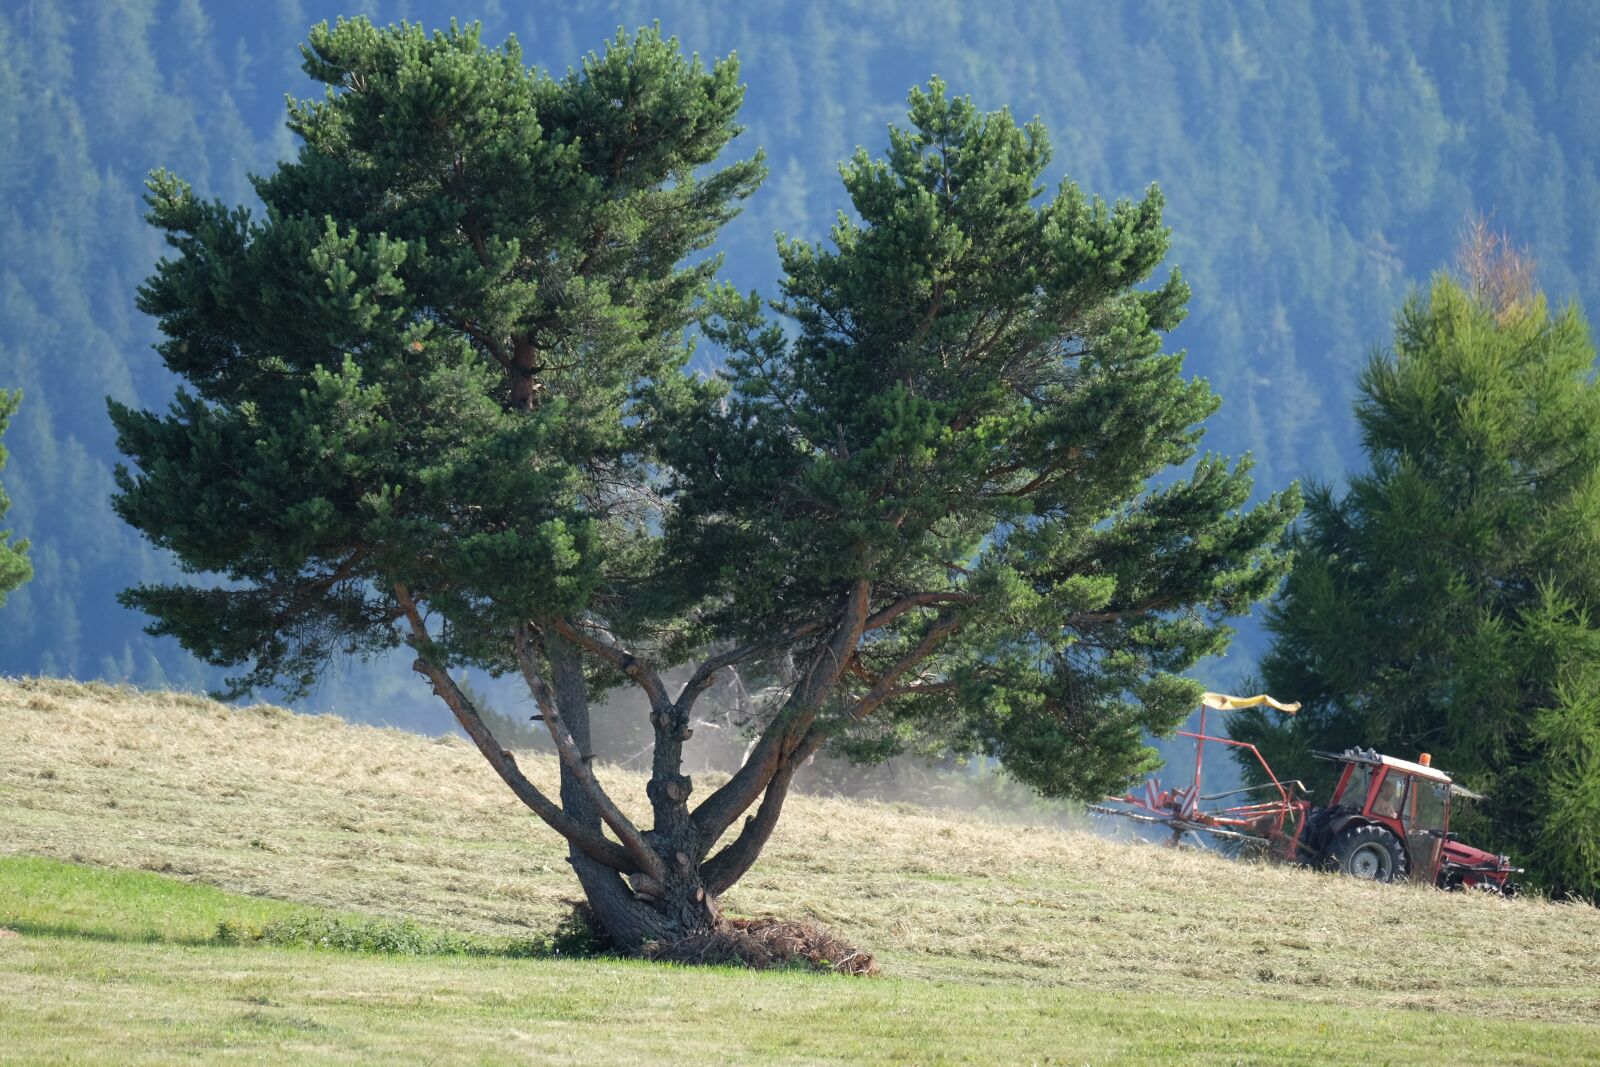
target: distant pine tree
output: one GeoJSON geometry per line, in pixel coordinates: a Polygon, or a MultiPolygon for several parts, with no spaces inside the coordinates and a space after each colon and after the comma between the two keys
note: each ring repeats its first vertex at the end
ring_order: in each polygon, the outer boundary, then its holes
{"type": "MultiPolygon", "coordinates": [[[[0,606],[5,603],[5,594],[31,577],[32,569],[26,554],[29,546],[26,540],[12,541],[10,531],[0,530],[0,606]]],[[[0,389],[0,436],[4,432],[21,399],[21,391],[9,393],[0,389]]],[[[0,519],[4,518],[11,501],[0,484],[0,519]]],[[[0,443],[0,469],[4,468],[9,455],[4,446],[0,443]]]]}

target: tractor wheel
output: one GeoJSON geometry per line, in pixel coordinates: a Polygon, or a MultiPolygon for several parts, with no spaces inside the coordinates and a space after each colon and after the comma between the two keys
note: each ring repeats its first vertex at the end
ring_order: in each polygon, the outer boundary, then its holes
{"type": "Polygon", "coordinates": [[[1406,854],[1399,841],[1391,831],[1379,825],[1365,824],[1346,829],[1333,843],[1328,854],[1330,865],[1346,874],[1356,878],[1387,883],[1405,880],[1408,864],[1406,854]]]}

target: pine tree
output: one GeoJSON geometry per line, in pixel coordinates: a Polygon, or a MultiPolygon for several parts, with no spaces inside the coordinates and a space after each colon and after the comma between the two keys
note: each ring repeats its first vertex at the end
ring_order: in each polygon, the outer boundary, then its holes
{"type": "MultiPolygon", "coordinates": [[[[20,539],[12,540],[10,531],[0,530],[0,606],[4,606],[6,594],[31,578],[32,568],[27,557],[28,541],[20,539]]],[[[11,417],[15,414],[21,399],[21,391],[11,392],[0,390],[0,437],[2,437],[11,417]]],[[[10,500],[0,484],[0,519],[4,519],[10,505],[10,500]]],[[[9,454],[0,442],[0,471],[5,467],[9,454]]]]}
{"type": "Polygon", "coordinates": [[[224,574],[228,585],[138,587],[123,596],[209,662],[244,668],[235,686],[309,685],[330,657],[410,645],[422,672],[509,787],[571,844],[573,865],[601,927],[623,947],[701,932],[721,922],[716,898],[753,865],[775,826],[795,770],[825,744],[879,759],[910,743],[985,752],[1046,794],[1092,796],[1146,768],[1142,731],[1171,729],[1199,695],[1182,671],[1228,644],[1225,622],[1276,586],[1286,566],[1275,546],[1299,502],[1292,491],[1247,511],[1247,468],[1207,456],[1180,478],[1217,399],[1161,347],[1188,295],[1178,275],[1143,289],[1168,247],[1159,192],[1111,208],[1068,184],[1037,205],[1049,152],[1044,132],[931,89],[913,94],[911,127],[893,132],[887,160],[857,155],[844,176],[861,223],[840,221],[831,247],[784,243],[786,330],[756,299],[718,290],[705,332],[731,354],[725,376],[689,375],[682,336],[717,262],[695,259],[759,179],[759,160],[706,170],[731,139],[741,94],[731,60],[704,71],[653,30],[622,38],[561,81],[525,70],[514,47],[486,50],[473,30],[376,29],[360,20],[314,30],[305,66],[331,93],[291,109],[301,155],[258,183],[266,218],[202,201],[167,174],[151,182],[151,216],[177,250],[140,294],[166,335],[161,355],[191,385],[165,417],[112,404],[120,446],[137,467],[121,474],[118,513],[192,568],[224,574]],[[695,807],[683,758],[696,703],[725,670],[773,679],[745,765],[695,807]],[[651,708],[650,828],[637,826],[594,777],[590,693],[621,681],[639,688],[651,708]],[[468,667],[523,676],[562,763],[559,803],[528,781],[452,673],[468,667]],[[686,663],[687,681],[669,694],[663,672],[686,663]]]}
{"type": "Polygon", "coordinates": [[[1295,536],[1296,568],[1267,621],[1275,643],[1261,666],[1267,688],[1305,702],[1300,716],[1285,725],[1247,716],[1235,723],[1235,736],[1258,743],[1277,772],[1325,788],[1329,773],[1306,752],[1362,745],[1409,757],[1423,750],[1490,799],[1458,822],[1458,828],[1518,857],[1548,892],[1600,894],[1600,384],[1594,379],[1595,348],[1576,306],[1552,312],[1532,285],[1532,267],[1479,225],[1463,256],[1461,281],[1444,275],[1407,303],[1397,318],[1393,352],[1374,355],[1361,378],[1357,411],[1371,468],[1352,477],[1343,496],[1324,486],[1311,491],[1304,523],[1295,536]]]}
{"type": "Polygon", "coordinates": [[[828,243],[779,242],[786,278],[774,321],[756,297],[720,292],[708,333],[732,354],[725,374],[662,435],[672,478],[665,550],[702,596],[693,615],[709,636],[736,646],[721,658],[778,659],[787,669],[749,761],[689,817],[702,842],[713,842],[759,800],[755,815],[704,867],[707,891],[719,894],[751,866],[774,828],[794,771],[824,745],[858,760],[880,760],[906,749],[984,754],[1045,796],[1087,798],[1120,788],[1151,765],[1144,732],[1170,732],[1198,701],[1199,686],[1181,673],[1229,644],[1226,620],[1275,588],[1287,565],[1275,546],[1300,502],[1293,488],[1248,511],[1248,466],[1203,456],[1186,479],[1172,469],[1191,460],[1216,399],[1204,382],[1183,379],[1181,355],[1162,351],[1162,335],[1181,321],[1189,289],[1177,273],[1144,289],[1169,244],[1158,190],[1111,207],[1068,182],[1041,201],[1050,148],[1042,125],[982,112],[935,81],[910,95],[910,125],[892,129],[886,159],[858,151],[842,175],[859,223],[841,216],[828,243]]]}
{"type": "Polygon", "coordinates": [[[255,182],[266,215],[200,200],[179,178],[160,172],[150,181],[150,217],[175,250],[140,292],[140,307],[160,320],[163,361],[189,383],[165,416],[111,403],[120,448],[137,467],[119,472],[118,514],[191,568],[225,574],[228,587],[144,586],[121,595],[208,663],[246,669],[230,681],[235,692],[275,684],[303,692],[333,656],[366,656],[409,642],[424,673],[511,789],[573,842],[573,864],[602,917],[633,903],[617,871],[659,870],[661,860],[599,790],[592,773],[584,667],[550,620],[587,611],[601,583],[624,584],[649,558],[640,546],[651,498],[637,422],[627,416],[641,383],[677,378],[689,353],[681,339],[717,259],[683,260],[706,247],[762,177],[760,159],[711,166],[737,132],[738,66],[730,58],[707,69],[653,29],[617,39],[562,79],[528,70],[514,41],[491,50],[471,26],[429,35],[413,24],[381,30],[359,19],[315,27],[303,52],[306,73],[328,88],[324,99],[291,103],[290,126],[303,142],[297,158],[255,182]],[[560,802],[541,794],[497,741],[448,672],[462,666],[525,672],[564,755],[560,802]],[[603,836],[602,817],[625,843],[603,836]]]}

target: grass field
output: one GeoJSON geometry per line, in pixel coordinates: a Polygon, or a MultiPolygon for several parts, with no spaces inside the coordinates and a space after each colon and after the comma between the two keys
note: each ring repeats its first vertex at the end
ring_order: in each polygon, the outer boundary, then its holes
{"type": "MultiPolygon", "coordinates": [[[[0,924],[21,936],[0,936],[0,1061],[167,1060],[227,1051],[244,1060],[720,1061],[1395,1062],[1600,1063],[1600,911],[1585,907],[1361,884],[1293,869],[1242,864],[1074,833],[960,821],[950,813],[796,797],[766,857],[723,902],[732,913],[816,917],[880,956],[883,980],[665,967],[623,961],[507,958],[493,952],[546,936],[575,892],[555,838],[525,813],[466,745],[262,708],[230,709],[194,697],[43,680],[0,681],[0,854],[0,924]],[[411,920],[440,935],[427,955],[375,954],[216,940],[219,923],[252,929],[311,914],[336,925],[372,916],[411,920]]],[[[548,782],[554,768],[529,757],[523,765],[548,782]]],[[[619,796],[642,792],[617,778],[619,796]]]]}

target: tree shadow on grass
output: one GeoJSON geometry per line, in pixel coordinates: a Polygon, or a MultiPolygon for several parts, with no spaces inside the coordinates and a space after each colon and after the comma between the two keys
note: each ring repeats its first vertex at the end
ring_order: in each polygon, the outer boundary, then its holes
{"type": "Polygon", "coordinates": [[[142,931],[113,931],[76,923],[23,920],[0,920],[0,928],[25,938],[53,938],[124,944],[219,948],[258,946],[316,949],[393,956],[466,956],[484,958],[547,958],[567,955],[553,939],[510,940],[476,936],[383,917],[325,915],[310,911],[258,924],[223,920],[210,936],[177,935],[150,928],[142,931]]]}
{"type": "Polygon", "coordinates": [[[86,940],[109,943],[142,944],[165,944],[191,946],[206,946],[222,944],[213,938],[186,937],[167,935],[155,930],[148,930],[138,933],[106,930],[66,923],[49,923],[20,920],[6,920],[0,923],[0,929],[11,931],[25,938],[56,938],[86,940]]]}

